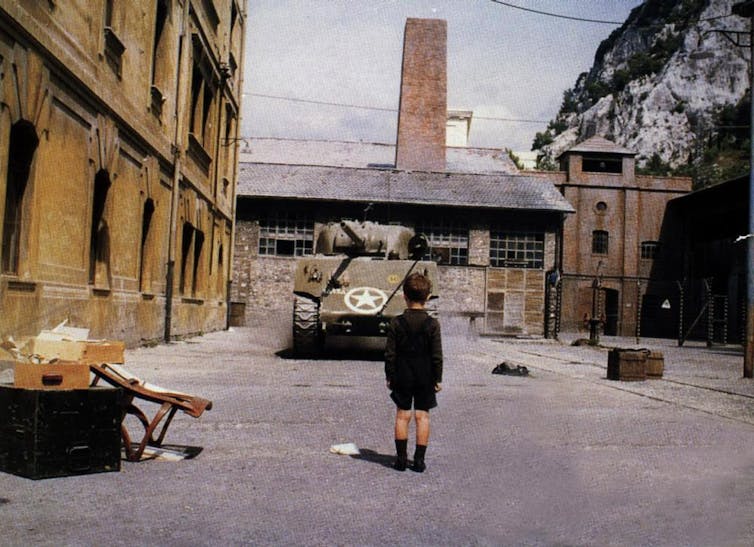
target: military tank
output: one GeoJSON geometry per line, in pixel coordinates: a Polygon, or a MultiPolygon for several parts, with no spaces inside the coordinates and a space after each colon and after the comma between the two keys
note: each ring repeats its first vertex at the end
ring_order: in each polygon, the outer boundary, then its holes
{"type": "Polygon", "coordinates": [[[401,288],[409,273],[420,272],[432,280],[433,292],[426,307],[435,315],[437,308],[437,266],[435,262],[421,260],[428,248],[427,237],[403,226],[378,224],[370,221],[343,220],[339,222],[331,222],[323,226],[315,243],[314,255],[297,259],[294,286],[293,324],[293,348],[295,353],[312,355],[322,351],[326,337],[333,335],[354,336],[385,336],[391,319],[405,309],[401,288]]]}

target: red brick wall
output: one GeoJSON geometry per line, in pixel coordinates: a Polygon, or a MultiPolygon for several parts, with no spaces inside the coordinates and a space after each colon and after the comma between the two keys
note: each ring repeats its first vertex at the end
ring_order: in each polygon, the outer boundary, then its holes
{"type": "Polygon", "coordinates": [[[640,258],[641,242],[659,240],[666,205],[668,201],[691,190],[691,179],[684,177],[655,177],[634,175],[633,157],[625,160],[622,174],[588,173],[581,171],[581,157],[575,154],[569,158],[568,181],[554,181],[577,212],[565,218],[563,240],[563,271],[564,277],[561,325],[563,331],[581,330],[584,313],[591,314],[592,299],[591,282],[599,272],[604,288],[617,290],[619,295],[619,334],[629,336],[636,332],[636,301],[637,281],[644,282],[644,288],[654,261],[640,258]],[[606,230],[609,234],[609,249],[606,255],[592,253],[592,230],[606,230]],[[600,200],[608,205],[606,210],[600,211],[595,207],[600,200]]]}
{"type": "Polygon", "coordinates": [[[427,19],[408,19],[405,27],[403,60],[396,160],[396,168],[405,170],[441,171],[445,169],[445,150],[447,103],[447,72],[446,68],[447,46],[447,24],[445,20],[427,19]]]}

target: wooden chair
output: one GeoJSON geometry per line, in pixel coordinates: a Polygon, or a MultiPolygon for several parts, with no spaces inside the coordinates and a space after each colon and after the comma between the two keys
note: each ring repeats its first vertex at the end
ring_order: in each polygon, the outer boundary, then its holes
{"type": "Polygon", "coordinates": [[[159,386],[147,383],[129,372],[121,365],[102,363],[100,364],[90,364],[90,369],[94,375],[92,385],[96,385],[100,379],[114,386],[122,388],[124,392],[124,398],[123,419],[128,414],[134,415],[141,423],[146,431],[135,449],[132,445],[131,438],[124,421],[121,426],[122,437],[128,461],[139,461],[147,445],[157,447],[162,446],[167,429],[178,409],[191,416],[197,418],[205,411],[212,409],[212,402],[202,398],[179,392],[165,389],[159,386]],[[135,399],[141,399],[161,405],[154,417],[150,420],[144,412],[135,405],[135,399]],[[158,426],[163,419],[165,419],[158,437],[154,439],[154,434],[158,426]]]}

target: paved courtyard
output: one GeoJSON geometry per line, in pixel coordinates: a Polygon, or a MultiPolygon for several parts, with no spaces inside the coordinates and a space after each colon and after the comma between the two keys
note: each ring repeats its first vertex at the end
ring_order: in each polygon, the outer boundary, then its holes
{"type": "Polygon", "coordinates": [[[127,351],[127,368],[151,382],[211,398],[215,407],[197,420],[179,413],[169,431],[167,442],[204,448],[197,458],[175,462],[163,461],[123,462],[121,472],[34,481],[0,473],[0,519],[4,545],[564,545],[752,545],[754,538],[754,382],[741,378],[743,366],[740,347],[708,348],[692,342],[679,349],[674,341],[603,339],[604,345],[646,347],[665,353],[665,376],[661,381],[617,382],[606,379],[607,349],[579,346],[542,340],[503,340],[477,336],[465,321],[444,320],[445,386],[432,417],[432,435],[425,474],[391,470],[393,410],[384,383],[380,350],[356,351],[347,343],[329,344],[327,355],[313,361],[290,357],[287,318],[271,322],[267,318],[243,327],[166,345],[127,351]],[[499,361],[528,366],[529,377],[492,375],[491,371],[499,361]],[[362,450],[358,457],[331,454],[330,445],[353,442],[362,450]]]}

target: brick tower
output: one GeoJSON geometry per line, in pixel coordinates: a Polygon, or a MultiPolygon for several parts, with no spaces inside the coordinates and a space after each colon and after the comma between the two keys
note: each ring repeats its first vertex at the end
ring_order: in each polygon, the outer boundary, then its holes
{"type": "Polygon", "coordinates": [[[439,19],[418,19],[408,18],[405,26],[397,145],[396,150],[396,168],[402,170],[445,171],[445,149],[447,106],[447,22],[439,19]]]}

